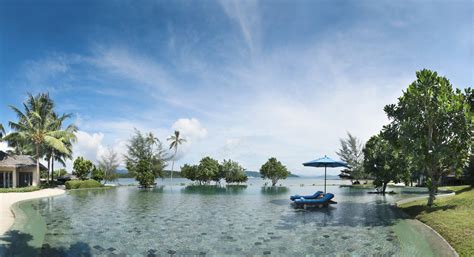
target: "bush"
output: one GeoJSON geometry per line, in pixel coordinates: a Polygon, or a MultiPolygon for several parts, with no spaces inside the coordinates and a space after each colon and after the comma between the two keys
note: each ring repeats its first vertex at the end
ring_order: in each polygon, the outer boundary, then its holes
{"type": "Polygon", "coordinates": [[[74,180],[68,181],[65,183],[66,189],[75,189],[94,188],[103,187],[103,186],[100,182],[90,179],[92,180],[74,180]]]}

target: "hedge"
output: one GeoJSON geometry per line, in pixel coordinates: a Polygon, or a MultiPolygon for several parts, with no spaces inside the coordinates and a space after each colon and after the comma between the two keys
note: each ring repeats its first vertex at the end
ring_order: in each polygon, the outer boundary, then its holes
{"type": "Polygon", "coordinates": [[[28,187],[7,188],[0,188],[0,193],[5,193],[22,192],[31,192],[36,191],[41,189],[40,187],[36,186],[30,186],[28,187]]]}
{"type": "Polygon", "coordinates": [[[103,185],[99,182],[95,180],[70,180],[72,181],[68,181],[65,183],[66,189],[77,189],[90,188],[94,188],[103,187],[103,185]]]}

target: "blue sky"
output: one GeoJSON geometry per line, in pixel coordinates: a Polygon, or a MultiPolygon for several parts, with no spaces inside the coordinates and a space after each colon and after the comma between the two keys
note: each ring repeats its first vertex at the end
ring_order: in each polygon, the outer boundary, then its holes
{"type": "Polygon", "coordinates": [[[394,102],[415,76],[415,71],[425,68],[432,69],[449,78],[457,88],[472,86],[474,81],[473,30],[473,1],[184,1],[8,1],[0,0],[0,122],[4,124],[15,118],[7,105],[19,106],[29,92],[35,93],[48,91],[56,101],[58,110],[74,114],[73,120],[80,128],[75,153],[94,160],[111,147],[121,154],[125,152],[125,144],[135,128],[156,133],[163,141],[177,128],[189,141],[180,151],[178,165],[197,162],[202,156],[209,155],[218,159],[231,158],[240,162],[249,170],[256,170],[271,156],[276,157],[297,174],[316,174],[316,170],[300,166],[302,162],[327,154],[334,157],[341,137],[348,131],[365,141],[387,122],[382,106],[394,102]]]}

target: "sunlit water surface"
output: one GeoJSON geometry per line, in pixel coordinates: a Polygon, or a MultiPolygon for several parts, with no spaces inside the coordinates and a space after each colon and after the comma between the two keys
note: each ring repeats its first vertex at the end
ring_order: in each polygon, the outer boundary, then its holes
{"type": "MultiPolygon", "coordinates": [[[[21,254],[51,256],[75,256],[79,255],[110,256],[197,256],[250,255],[293,256],[384,256],[433,255],[428,244],[417,231],[404,223],[401,215],[391,204],[404,197],[418,196],[424,189],[389,188],[399,194],[385,196],[368,194],[368,190],[339,187],[340,181],[328,181],[328,192],[334,193],[337,204],[327,208],[309,210],[293,209],[288,199],[291,194],[309,194],[322,188],[322,180],[294,178],[282,182],[284,186],[275,188],[263,187],[262,179],[251,179],[248,186],[206,187],[182,185],[189,182],[182,179],[174,179],[172,184],[158,180],[158,184],[168,184],[151,190],[143,190],[133,186],[94,190],[77,190],[58,197],[39,199],[21,203],[16,207],[24,217],[18,217],[10,235],[14,245],[2,250],[5,254],[21,254]]],[[[132,182],[123,180],[122,185],[132,182]]]]}

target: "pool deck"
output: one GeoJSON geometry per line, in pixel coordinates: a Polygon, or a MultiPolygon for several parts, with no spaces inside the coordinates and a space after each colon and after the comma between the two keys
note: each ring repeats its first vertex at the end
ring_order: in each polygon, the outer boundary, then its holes
{"type": "Polygon", "coordinates": [[[12,210],[11,211],[11,206],[17,202],[33,199],[60,195],[65,193],[65,190],[57,188],[52,189],[44,189],[32,192],[16,193],[0,193],[0,236],[7,232],[14,222],[15,216],[12,210]]]}

